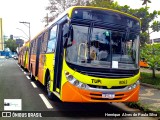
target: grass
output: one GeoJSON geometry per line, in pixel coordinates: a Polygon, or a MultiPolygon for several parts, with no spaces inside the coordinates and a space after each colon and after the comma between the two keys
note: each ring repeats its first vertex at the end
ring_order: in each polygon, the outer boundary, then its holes
{"type": "Polygon", "coordinates": [[[152,73],[149,73],[141,72],[141,82],[144,83],[150,84],[155,86],[155,88],[160,88],[160,74],[156,74],[156,78],[152,78],[152,73]]]}

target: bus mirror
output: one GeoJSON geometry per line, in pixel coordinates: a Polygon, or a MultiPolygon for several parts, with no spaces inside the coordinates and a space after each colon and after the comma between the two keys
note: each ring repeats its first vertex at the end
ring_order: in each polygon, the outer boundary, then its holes
{"type": "Polygon", "coordinates": [[[65,24],[63,27],[63,47],[66,48],[67,46],[69,34],[69,24],[65,24]]]}
{"type": "Polygon", "coordinates": [[[65,24],[63,27],[63,37],[70,37],[68,36],[69,32],[69,24],[65,24]]]}
{"type": "Polygon", "coordinates": [[[73,29],[71,24],[69,25],[70,24],[65,24],[63,28],[63,44],[64,48],[71,46],[72,46],[73,38],[73,29]],[[70,40],[69,43],[68,45],[68,40],[70,40]]]}

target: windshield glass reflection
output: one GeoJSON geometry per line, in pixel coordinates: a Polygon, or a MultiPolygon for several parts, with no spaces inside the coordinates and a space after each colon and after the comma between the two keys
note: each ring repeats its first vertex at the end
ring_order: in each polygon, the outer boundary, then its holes
{"type": "Polygon", "coordinates": [[[138,56],[139,40],[139,36],[133,33],[126,32],[122,32],[110,30],[107,30],[107,28],[93,28],[90,37],[88,33],[90,27],[73,25],[74,43],[73,45],[67,48],[66,53],[66,58],[67,62],[71,62],[70,63],[88,67],[110,68],[121,69],[134,69],[138,68],[138,56]]]}

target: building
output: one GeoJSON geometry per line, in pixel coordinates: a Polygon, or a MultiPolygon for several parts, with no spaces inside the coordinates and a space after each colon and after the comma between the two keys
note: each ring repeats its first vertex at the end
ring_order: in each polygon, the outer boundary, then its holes
{"type": "Polygon", "coordinates": [[[16,43],[19,47],[23,46],[24,42],[24,40],[20,39],[16,39],[16,43]]]}
{"type": "Polygon", "coordinates": [[[152,42],[156,43],[160,43],[160,38],[157,38],[152,40],[154,41],[152,42]]]}
{"type": "Polygon", "coordinates": [[[156,43],[160,43],[160,38],[155,38],[157,39],[152,39],[147,43],[149,44],[156,43]]]}
{"type": "Polygon", "coordinates": [[[3,51],[4,49],[4,45],[3,36],[2,23],[2,18],[0,18],[0,51],[3,51]]]}

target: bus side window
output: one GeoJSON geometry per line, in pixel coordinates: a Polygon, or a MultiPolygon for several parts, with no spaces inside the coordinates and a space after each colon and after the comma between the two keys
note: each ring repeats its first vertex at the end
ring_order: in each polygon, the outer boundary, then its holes
{"type": "Polygon", "coordinates": [[[53,27],[50,32],[50,36],[48,42],[47,48],[47,52],[55,52],[56,43],[57,37],[56,38],[57,30],[57,25],[53,27]]]}

